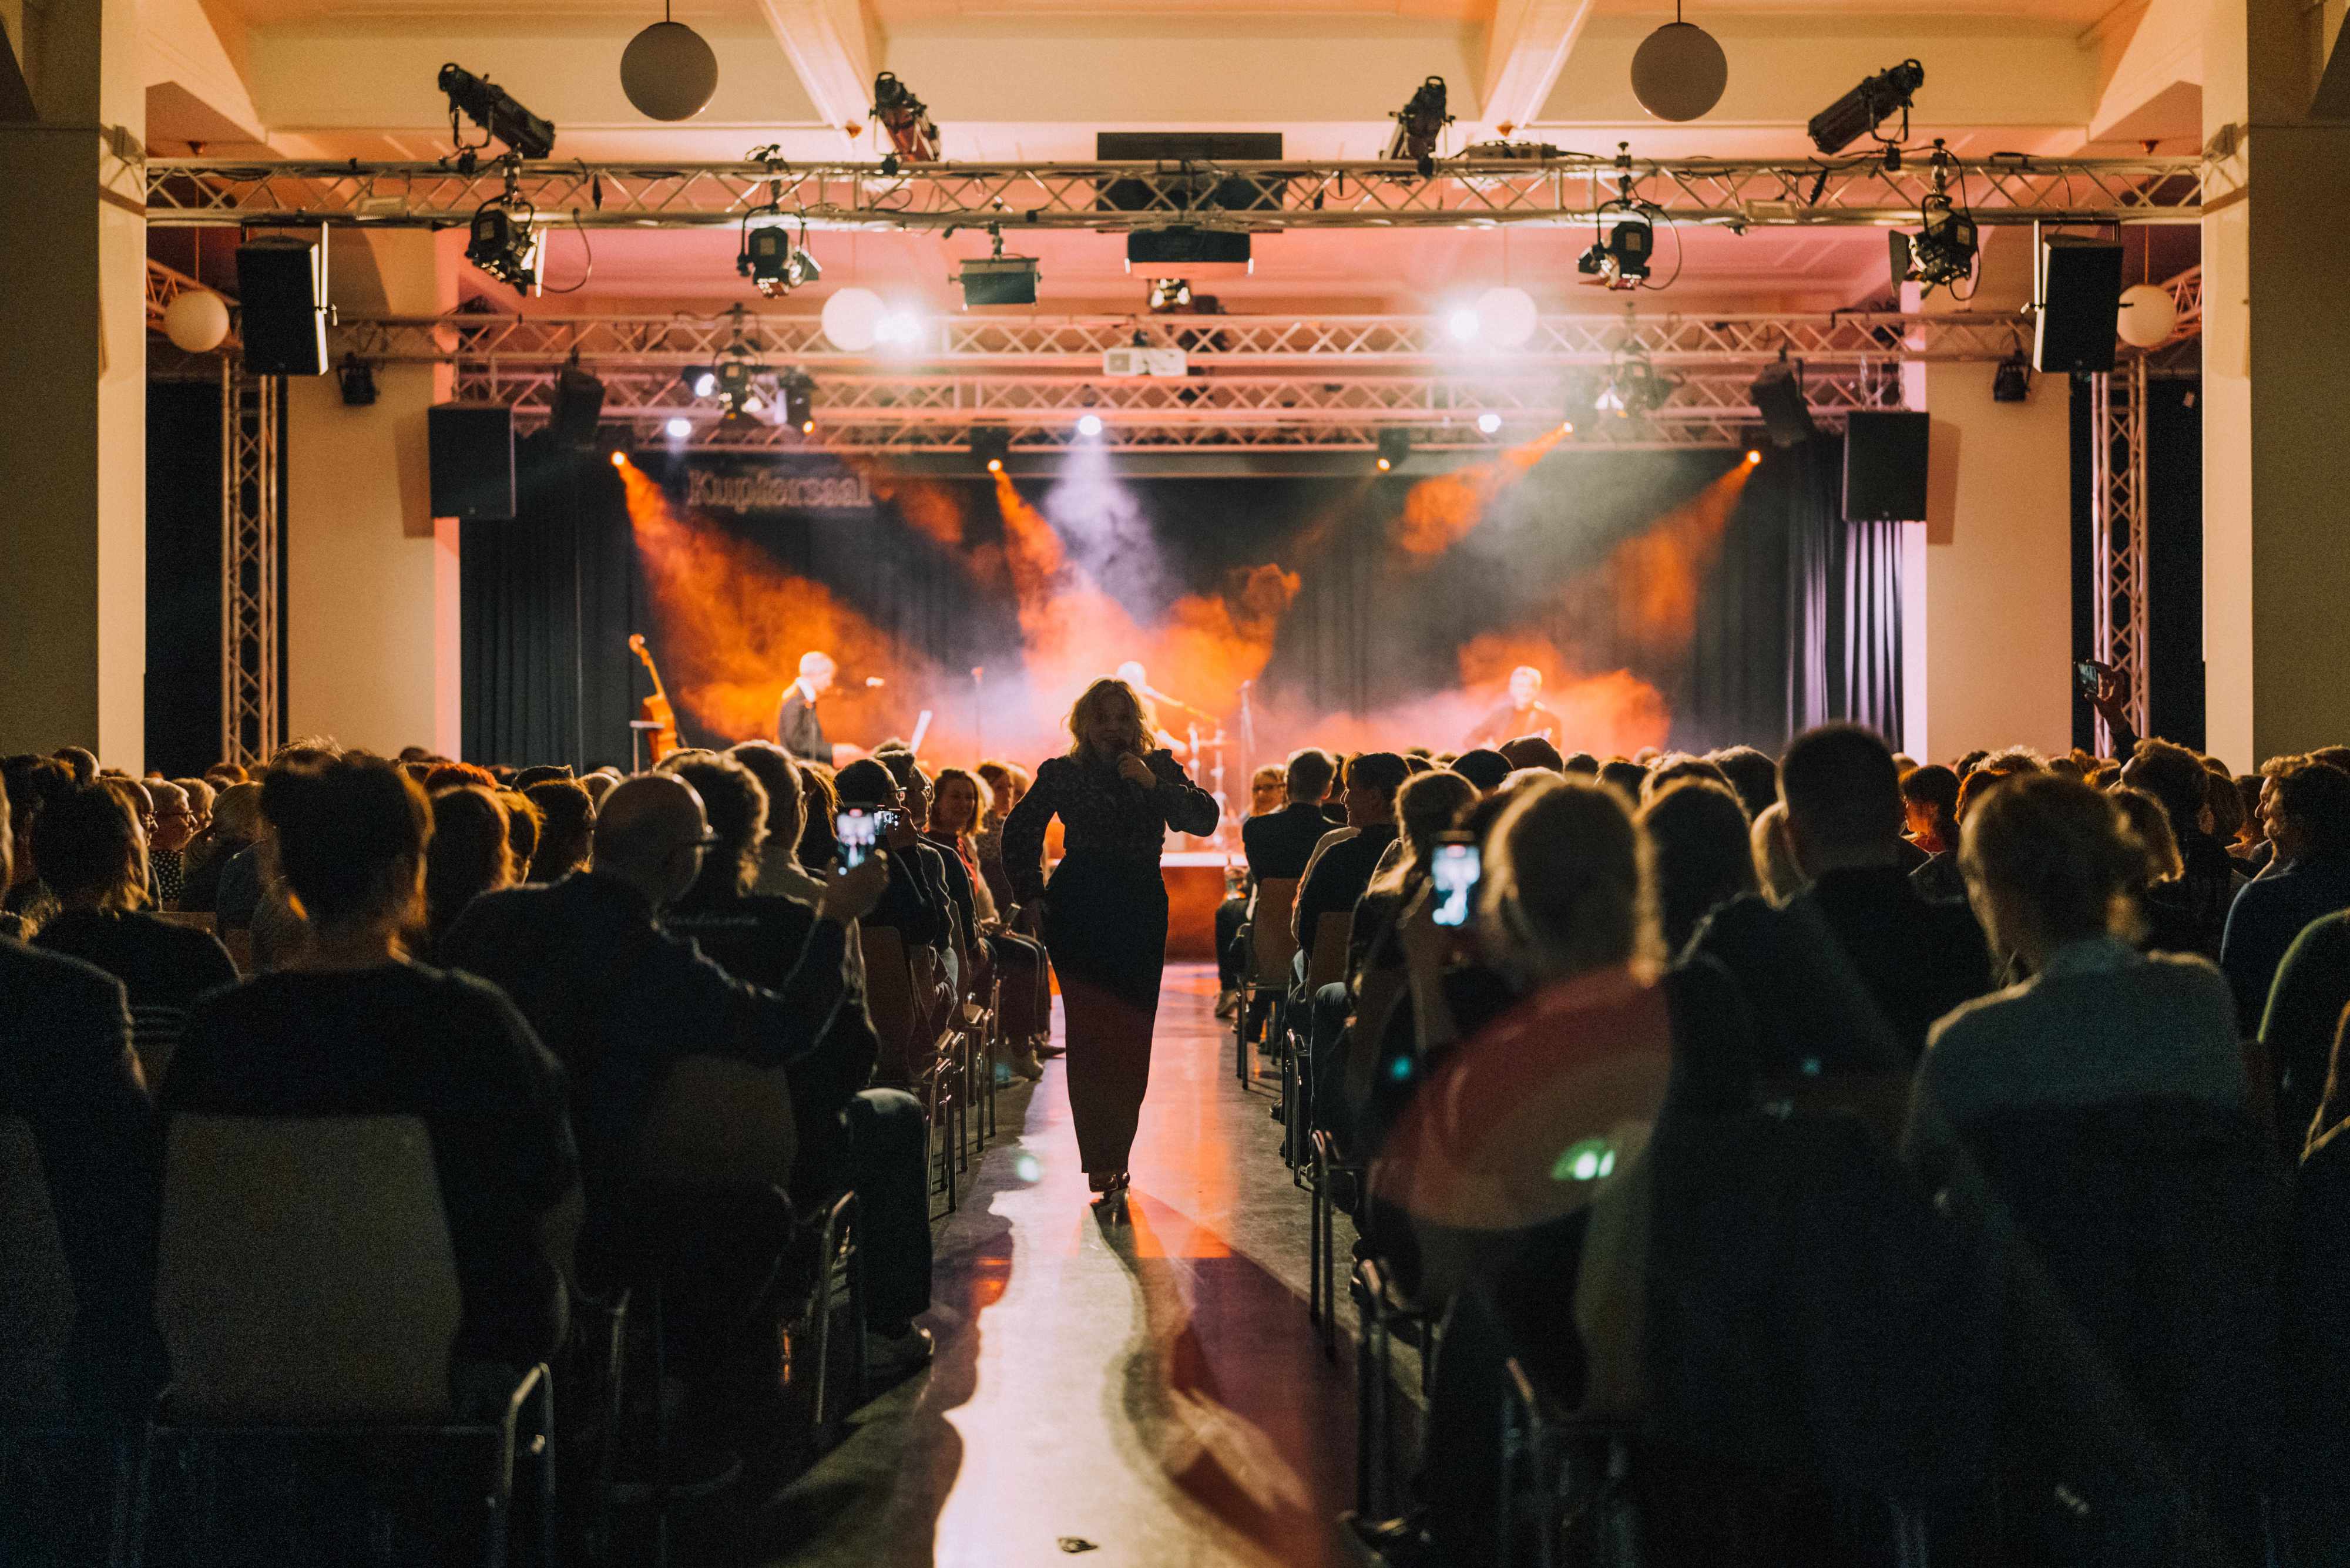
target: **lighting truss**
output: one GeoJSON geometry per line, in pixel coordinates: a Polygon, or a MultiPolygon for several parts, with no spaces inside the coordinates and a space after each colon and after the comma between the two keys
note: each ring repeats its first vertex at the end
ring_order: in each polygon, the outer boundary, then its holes
{"type": "Polygon", "coordinates": [[[172,303],[183,294],[193,292],[216,292],[190,275],[150,259],[146,264],[145,285],[145,316],[150,327],[160,329],[164,314],[172,303]]]}
{"type": "MultiPolygon", "coordinates": [[[[914,358],[924,365],[1098,366],[1105,350],[1130,348],[1139,328],[1154,346],[1180,348],[1194,367],[1331,370],[1349,364],[1458,365],[1463,358],[1440,317],[1389,316],[1155,317],[1123,316],[1010,318],[943,317],[927,323],[914,358]]],[[[1622,352],[1638,351],[1660,367],[1739,363],[1752,372],[1784,351],[1811,364],[1999,360],[2012,353],[2032,325],[2026,313],[1959,312],[1938,315],[1846,311],[1834,314],[1606,315],[1545,317],[1523,349],[1492,358],[1495,367],[1515,369],[1608,364],[1622,352]]],[[[442,317],[346,317],[331,335],[334,350],[384,363],[486,362],[554,365],[568,358],[679,365],[708,361],[734,336],[733,316],[511,316],[454,314],[442,317]]],[[[825,339],[816,316],[753,313],[747,317],[772,356],[797,363],[844,368],[872,364],[871,354],[844,354],[825,339]]]]}
{"type": "MultiPolygon", "coordinates": [[[[1929,170],[1879,161],[1650,160],[1566,154],[1553,160],[1443,160],[1424,178],[1410,162],[907,163],[887,172],[877,163],[846,162],[779,167],[772,162],[643,164],[536,161],[466,170],[440,163],[151,160],[144,165],[147,220],[151,225],[314,225],[328,220],[367,226],[460,227],[514,177],[517,194],[536,211],[590,227],[683,228],[730,224],[768,204],[812,227],[933,230],[1014,221],[1024,226],[1124,232],[1178,224],[1232,230],[1593,223],[1604,201],[1627,199],[1671,222],[1733,227],[1913,223],[1933,184],[1929,170]],[[1120,188],[1117,210],[1099,201],[1108,182],[1120,188]]],[[[2234,166],[2189,158],[2044,160],[2018,156],[1953,161],[1979,224],[2192,223],[2234,176],[2234,166]]]]}
{"type": "MultiPolygon", "coordinates": [[[[2144,356],[2132,358],[2125,369],[2090,377],[2091,416],[2095,467],[2092,482],[2093,553],[2098,585],[2093,598],[2093,633],[2096,658],[2116,669],[2126,683],[2131,723],[2139,734],[2148,733],[2147,555],[2147,504],[2146,409],[2148,362],[2144,356]]],[[[2104,717],[2097,718],[2100,752],[2110,754],[2113,738],[2104,717]]]]}
{"type": "Polygon", "coordinates": [[[222,518],[222,758],[243,765],[258,766],[282,742],[278,676],[280,652],[278,554],[280,463],[278,404],[283,393],[283,376],[247,377],[239,356],[223,355],[219,369],[223,428],[222,518]]]}

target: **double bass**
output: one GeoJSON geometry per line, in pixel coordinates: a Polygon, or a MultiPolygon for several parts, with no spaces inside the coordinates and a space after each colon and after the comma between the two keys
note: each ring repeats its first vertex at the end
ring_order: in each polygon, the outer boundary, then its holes
{"type": "Polygon", "coordinates": [[[631,634],[628,644],[644,664],[653,686],[653,692],[641,701],[643,721],[650,726],[650,747],[653,763],[656,766],[670,753],[681,748],[673,706],[667,697],[659,672],[642,634],[631,634]]]}

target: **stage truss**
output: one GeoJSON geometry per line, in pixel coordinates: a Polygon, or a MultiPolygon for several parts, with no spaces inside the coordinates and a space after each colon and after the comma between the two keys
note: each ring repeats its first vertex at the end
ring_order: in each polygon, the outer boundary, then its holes
{"type": "MultiPolygon", "coordinates": [[[[2120,370],[2090,378],[2091,420],[2095,466],[2092,483],[2092,545],[2097,586],[2093,606],[2093,636],[2096,658],[2119,670],[2128,693],[2127,705],[2132,726],[2140,736],[2150,733],[2147,659],[2148,622],[2147,565],[2147,508],[2146,419],[2147,361],[2140,357],[2120,370]]],[[[2100,715],[2096,722],[2099,753],[2111,755],[2114,739],[2108,722],[2100,715]]]]}
{"type": "MultiPolygon", "coordinates": [[[[512,193],[545,219],[595,228],[722,227],[760,210],[813,228],[943,230],[988,226],[1120,231],[1181,226],[1263,232],[1308,228],[1399,228],[1595,223],[1602,202],[1627,194],[1674,223],[1731,227],[1914,223],[1935,179],[1926,155],[1913,151],[1893,169],[1878,156],[1825,161],[1660,160],[1565,154],[1552,159],[1445,160],[1426,178],[1410,162],[927,163],[601,163],[554,161],[452,163],[151,160],[143,166],[151,225],[313,226],[328,221],[380,227],[463,227],[484,202],[512,193]]],[[[1950,163],[1950,189],[1980,224],[2100,224],[2195,222],[2207,202],[2225,196],[2232,165],[2189,158],[2044,160],[2016,155],[1950,163]]]]}
{"type": "Polygon", "coordinates": [[[239,358],[224,355],[220,363],[223,453],[222,489],[222,758],[249,767],[266,760],[282,740],[279,682],[279,410],[284,378],[272,376],[248,377],[239,358]]]}

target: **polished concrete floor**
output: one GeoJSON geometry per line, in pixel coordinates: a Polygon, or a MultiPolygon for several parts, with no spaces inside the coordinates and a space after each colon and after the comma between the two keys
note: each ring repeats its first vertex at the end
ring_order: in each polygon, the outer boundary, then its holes
{"type": "Polygon", "coordinates": [[[756,1557],[793,1568],[855,1564],[1017,1567],[1076,1561],[1094,1565],[1317,1565],[1348,1561],[1331,1522],[1352,1498],[1353,1406],[1347,1371],[1319,1355],[1305,1315],[1308,1199],[1280,1162],[1269,1095],[1243,1091],[1232,1076],[1231,1035],[1213,1017],[1214,973],[1204,965],[1169,971],[1126,1220],[1096,1211],[1075,1157],[1062,1063],[1055,1059],[1035,1091],[1003,1099],[1003,1131],[972,1170],[962,1210],[937,1229],[936,1366],[860,1412],[849,1438],[777,1500],[758,1523],[756,1557]]]}

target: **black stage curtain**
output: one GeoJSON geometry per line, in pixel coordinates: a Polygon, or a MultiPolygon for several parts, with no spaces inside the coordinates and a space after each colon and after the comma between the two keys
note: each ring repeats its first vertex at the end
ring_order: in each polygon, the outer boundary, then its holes
{"type": "MultiPolygon", "coordinates": [[[[1671,711],[1671,743],[1694,749],[1746,742],[1775,751],[1795,729],[1845,718],[1898,735],[1900,722],[1899,525],[1846,525],[1839,515],[1840,445],[1824,436],[1801,447],[1768,452],[1715,537],[1668,554],[1690,573],[1686,627],[1635,609],[1610,564],[1630,540],[1670,533],[1677,511],[1721,477],[1740,454],[1561,450],[1482,506],[1480,522],[1440,553],[1413,557],[1392,544],[1414,482],[1402,479],[1135,479],[1105,485],[1093,529],[1070,550],[1147,627],[1182,594],[1215,590],[1233,569],[1276,562],[1301,579],[1259,684],[1260,696],[1294,711],[1372,717],[1459,683],[1461,648],[1481,634],[1545,639],[1586,674],[1625,669],[1659,690],[1671,711]]],[[[629,762],[629,721],[649,688],[626,640],[640,629],[659,646],[617,473],[596,454],[559,454],[536,437],[524,443],[518,519],[463,528],[464,732],[468,757],[493,763],[629,762]]],[[[992,484],[945,481],[966,523],[960,545],[909,523],[886,480],[874,480],[867,507],[694,514],[702,522],[758,545],[782,569],[821,584],[887,635],[948,670],[1017,666],[1017,619],[1004,588],[965,558],[1002,539],[992,484]]],[[[745,459],[666,458],[656,452],[638,458],[680,498],[693,463],[742,473],[745,459]]],[[[832,460],[812,455],[774,460],[791,475],[848,474],[832,460]]],[[[681,713],[688,742],[724,743],[699,716],[681,713]]],[[[1053,513],[1046,484],[1028,482],[1022,494],[1053,513]]]]}

